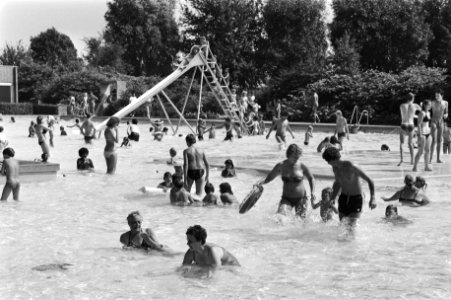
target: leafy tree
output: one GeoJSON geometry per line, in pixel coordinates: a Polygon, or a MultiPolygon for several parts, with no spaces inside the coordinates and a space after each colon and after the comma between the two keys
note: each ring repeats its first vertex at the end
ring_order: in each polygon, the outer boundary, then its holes
{"type": "Polygon", "coordinates": [[[269,0],[264,8],[264,14],[265,28],[267,35],[267,47],[266,58],[271,74],[277,74],[282,70],[286,70],[296,66],[314,66],[319,70],[324,64],[327,50],[326,31],[324,20],[324,15],[325,5],[324,0],[269,0]]]}
{"type": "Polygon", "coordinates": [[[0,56],[0,63],[3,65],[7,65],[20,66],[21,62],[27,57],[27,51],[20,41],[19,41],[17,45],[11,45],[7,43],[6,44],[0,56]]]}
{"type": "Polygon", "coordinates": [[[70,38],[66,35],[59,32],[54,28],[51,28],[30,39],[30,46],[31,56],[35,62],[48,65],[53,68],[56,67],[60,67],[64,69],[72,70],[81,68],[80,62],[77,58],[77,51],[70,38]]]}
{"type": "Polygon", "coordinates": [[[420,64],[426,61],[428,54],[428,45],[432,35],[429,27],[421,13],[421,6],[418,1],[404,0],[333,0],[333,6],[335,17],[331,26],[331,35],[332,43],[336,47],[338,40],[348,32],[355,43],[360,56],[360,66],[365,69],[377,69],[385,71],[400,71],[412,65],[420,64]]]}
{"type": "Polygon", "coordinates": [[[171,71],[171,67],[172,57],[176,55],[179,39],[178,28],[173,16],[175,4],[174,0],[114,0],[108,3],[108,9],[105,15],[105,19],[107,23],[105,39],[108,43],[119,45],[123,48],[123,52],[122,57],[125,63],[130,64],[133,68],[133,75],[149,74],[147,75],[156,74],[165,75],[171,71]]]}
{"type": "Polygon", "coordinates": [[[103,38],[89,38],[85,40],[87,46],[88,52],[84,57],[90,67],[99,67],[109,71],[114,71],[122,73],[128,73],[132,71],[132,67],[123,61],[122,56],[124,52],[123,48],[119,45],[106,42],[103,38]]]}
{"type": "Polygon", "coordinates": [[[355,74],[359,73],[360,66],[359,59],[360,61],[360,56],[356,49],[352,40],[349,33],[345,33],[342,37],[337,40],[336,45],[335,52],[333,56],[332,62],[336,68],[336,72],[339,74],[355,74]]]}
{"type": "Polygon", "coordinates": [[[18,90],[20,102],[37,101],[43,100],[42,94],[45,89],[47,84],[55,77],[57,76],[56,71],[46,64],[39,64],[34,62],[30,59],[22,61],[18,73],[18,90]]]}
{"type": "Polygon", "coordinates": [[[236,83],[243,87],[254,87],[263,80],[265,76],[258,61],[261,49],[263,22],[262,15],[263,7],[262,0],[231,0],[227,1],[207,0],[188,0],[186,5],[182,7],[184,31],[187,37],[185,41],[186,50],[190,49],[200,36],[205,36],[209,42],[211,48],[222,68],[229,68],[232,80],[236,83]]]}

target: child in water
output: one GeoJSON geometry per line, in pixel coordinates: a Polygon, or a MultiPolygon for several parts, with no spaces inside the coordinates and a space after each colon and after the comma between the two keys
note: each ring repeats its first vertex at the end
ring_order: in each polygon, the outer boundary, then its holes
{"type": "Polygon", "coordinates": [[[60,126],[61,136],[67,136],[67,132],[66,132],[64,127],[62,126],[60,126]]]}
{"type": "Polygon", "coordinates": [[[221,176],[226,178],[228,177],[232,177],[236,176],[236,175],[233,162],[231,159],[227,159],[225,162],[225,167],[223,171],[221,172],[221,176]]]}
{"type": "Polygon", "coordinates": [[[392,204],[391,204],[386,207],[385,216],[386,221],[397,223],[401,223],[405,224],[412,223],[411,221],[403,217],[398,215],[398,208],[392,204]]]}
{"type": "Polygon", "coordinates": [[[213,194],[215,190],[213,184],[209,182],[205,184],[204,190],[206,194],[202,201],[204,206],[213,205],[217,205],[217,196],[213,194]]]}
{"type": "Polygon", "coordinates": [[[238,202],[232,191],[230,184],[225,182],[226,183],[221,183],[219,187],[220,191],[220,198],[223,204],[226,205],[230,205],[238,202]]]}
{"type": "Polygon", "coordinates": [[[30,125],[28,129],[29,133],[28,137],[32,137],[32,138],[34,137],[36,133],[35,128],[35,123],[36,122],[32,121],[31,120],[30,125]]]}
{"type": "Polygon", "coordinates": [[[313,209],[318,209],[316,208],[320,207],[320,214],[323,221],[326,222],[332,219],[333,219],[333,213],[338,214],[338,211],[331,201],[332,188],[328,187],[322,190],[322,195],[321,199],[318,203],[314,203],[314,199],[312,197],[311,199],[311,204],[313,209]]]}
{"type": "Polygon", "coordinates": [[[313,133],[313,128],[310,124],[310,127],[309,125],[305,134],[304,146],[305,145],[309,145],[309,141],[313,136],[312,131],[313,133]]]}
{"type": "Polygon", "coordinates": [[[87,170],[94,169],[94,166],[92,161],[89,157],[88,159],[89,151],[87,148],[83,147],[79,149],[79,154],[80,158],[77,159],[77,169],[80,170],[87,170]]]}
{"type": "Polygon", "coordinates": [[[166,191],[172,188],[173,188],[172,178],[172,174],[169,172],[165,172],[163,177],[164,181],[160,183],[157,187],[163,189],[165,193],[166,191]]]}
{"type": "Polygon", "coordinates": [[[3,150],[3,154],[4,160],[0,172],[2,175],[6,175],[6,182],[2,193],[1,200],[7,200],[11,192],[13,193],[13,199],[17,201],[19,200],[20,183],[19,180],[19,164],[15,158],[14,160],[15,152],[13,148],[9,147],[3,150]]]}
{"type": "Polygon", "coordinates": [[[172,205],[185,206],[194,203],[194,201],[191,195],[185,190],[184,185],[183,177],[178,174],[173,174],[172,177],[173,186],[171,190],[170,191],[170,202],[172,205]]]}
{"type": "Polygon", "coordinates": [[[216,125],[212,124],[208,131],[209,133],[209,139],[215,139],[215,126],[216,125]]]}

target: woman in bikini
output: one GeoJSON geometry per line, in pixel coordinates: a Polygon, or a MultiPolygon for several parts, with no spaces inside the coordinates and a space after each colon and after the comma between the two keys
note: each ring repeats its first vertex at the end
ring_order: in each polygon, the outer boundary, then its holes
{"type": "Polygon", "coordinates": [[[422,109],[418,116],[418,141],[419,139],[418,151],[416,155],[413,170],[416,173],[418,164],[423,153],[424,152],[425,167],[425,171],[432,171],[432,170],[429,164],[430,163],[429,156],[431,145],[432,138],[431,133],[430,122],[431,118],[430,114],[431,106],[431,100],[425,100],[422,104],[422,109]]]}
{"type": "Polygon", "coordinates": [[[120,241],[124,246],[124,248],[134,248],[138,249],[151,250],[164,251],[165,246],[158,242],[154,233],[151,228],[142,229],[141,225],[142,225],[143,218],[139,211],[132,211],[127,217],[127,222],[131,230],[121,235],[120,241]]]}
{"type": "Polygon", "coordinates": [[[118,125],[120,122],[119,118],[112,116],[108,121],[106,125],[107,127],[104,134],[106,142],[106,145],[104,149],[104,154],[107,166],[107,174],[114,174],[116,169],[117,159],[117,154],[115,151],[115,143],[118,143],[119,139],[118,134],[118,125]]]}
{"type": "Polygon", "coordinates": [[[53,133],[52,129],[48,127],[43,124],[43,118],[42,116],[38,116],[36,120],[38,122],[35,126],[35,130],[38,140],[38,144],[39,144],[41,148],[43,153],[41,156],[42,160],[45,162],[47,161],[50,155],[50,148],[46,138],[46,133],[49,132],[49,137],[50,146],[54,147],[53,146],[53,133]]]}
{"type": "Polygon", "coordinates": [[[302,155],[302,150],[297,144],[291,144],[286,151],[286,155],[287,159],[282,162],[278,163],[263,181],[258,184],[265,184],[270,182],[280,174],[283,182],[283,188],[282,197],[279,204],[278,213],[286,214],[286,211],[295,208],[296,215],[304,218],[306,214],[308,196],[303,183],[304,177],[307,178],[310,188],[312,200],[315,200],[315,180],[308,167],[303,164],[300,159],[302,155]]]}
{"type": "Polygon", "coordinates": [[[393,196],[389,197],[381,197],[385,201],[394,201],[398,200],[403,205],[411,206],[413,207],[427,205],[430,201],[427,196],[422,193],[420,189],[415,186],[415,181],[411,175],[406,175],[404,180],[405,186],[400,190],[396,192],[393,196]]]}

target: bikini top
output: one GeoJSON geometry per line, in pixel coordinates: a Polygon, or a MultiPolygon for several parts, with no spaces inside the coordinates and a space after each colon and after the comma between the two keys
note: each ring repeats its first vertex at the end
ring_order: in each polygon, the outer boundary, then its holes
{"type": "Polygon", "coordinates": [[[402,195],[402,191],[401,194],[399,198],[399,201],[402,202],[417,202],[417,200],[415,199],[417,195],[419,192],[420,191],[416,191],[416,193],[414,195],[413,199],[411,198],[405,198],[401,196],[402,195]]]}
{"type": "Polygon", "coordinates": [[[298,183],[302,182],[304,177],[302,176],[292,176],[294,177],[288,176],[282,176],[282,181],[285,183],[291,182],[298,183]]]}
{"type": "Polygon", "coordinates": [[[152,246],[147,244],[143,238],[141,245],[137,245],[133,243],[132,233],[130,231],[129,235],[129,239],[127,245],[128,247],[132,247],[136,248],[145,249],[152,248],[152,246]]]}
{"type": "Polygon", "coordinates": [[[423,122],[429,122],[431,119],[426,112],[423,118],[423,122]]]}

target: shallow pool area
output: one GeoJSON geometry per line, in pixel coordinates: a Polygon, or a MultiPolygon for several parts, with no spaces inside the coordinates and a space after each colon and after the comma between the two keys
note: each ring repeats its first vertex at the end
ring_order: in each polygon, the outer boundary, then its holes
{"type": "MultiPolygon", "coordinates": [[[[155,186],[162,181],[163,173],[174,169],[164,162],[169,158],[168,149],[174,146],[180,158],[186,146],[184,137],[166,135],[162,142],[153,141],[147,124],[140,124],[141,140],[128,148],[118,148],[117,173],[113,176],[107,175],[103,152],[105,142],[103,137],[86,146],[81,135],[67,127],[68,136],[60,136],[58,129],[49,161],[60,163],[60,172],[54,181],[22,182],[20,202],[10,199],[0,205],[0,299],[388,299],[451,299],[451,156],[443,155],[444,164],[432,164],[433,172],[411,172],[411,165],[396,166],[399,160],[399,138],[398,134],[360,133],[350,135],[342,155],[358,165],[375,180],[377,209],[368,209],[369,192],[367,184],[362,182],[366,196],[362,215],[352,235],[336,219],[326,224],[320,220],[319,209],[313,211],[309,205],[307,218],[304,222],[292,216],[280,216],[276,212],[282,189],[282,181],[278,178],[268,185],[258,203],[244,215],[238,214],[238,207],[171,207],[167,194],[144,194],[137,190],[143,186],[155,186]],[[220,269],[209,279],[183,275],[177,270],[187,249],[185,230],[195,224],[202,225],[208,232],[207,241],[223,246],[237,257],[242,267],[220,269]],[[380,196],[390,196],[403,185],[405,174],[422,175],[427,179],[428,186],[426,192],[433,203],[419,208],[399,207],[399,214],[410,220],[410,224],[395,224],[384,221],[385,205],[380,196]],[[123,250],[118,237],[129,230],[126,219],[128,213],[138,209],[144,217],[143,227],[152,227],[160,241],[178,253],[172,256],[123,250]],[[76,161],[79,147],[87,147],[96,168],[94,173],[76,172],[76,161]],[[39,265],[70,263],[66,270],[57,268],[44,271],[33,269],[39,265]],[[389,145],[392,151],[380,152],[382,143],[389,145]]],[[[219,184],[228,181],[240,202],[251,189],[253,184],[277,163],[285,158],[285,151],[280,151],[273,135],[267,140],[264,136],[252,136],[224,143],[225,129],[218,129],[215,140],[198,141],[197,146],[204,148],[212,165],[210,179],[219,195],[219,184]],[[221,166],[230,157],[238,168],[236,178],[225,179],[220,176],[221,166]]],[[[14,124],[5,115],[2,125],[18,160],[33,160],[40,157],[41,151],[36,138],[27,138],[31,116],[18,116],[14,124]]],[[[303,161],[317,177],[317,198],[325,186],[332,186],[332,169],[315,150],[319,142],[332,133],[314,132],[309,146],[304,146],[304,131],[295,132],[295,140],[304,150],[303,161]]],[[[121,138],[125,135],[126,125],[122,123],[119,128],[121,138]]],[[[61,121],[59,125],[71,125],[74,121],[61,121]]],[[[405,146],[405,159],[410,154],[405,146]]],[[[188,134],[187,127],[179,133],[188,134]]],[[[422,162],[418,169],[425,169],[422,162]]]]}

